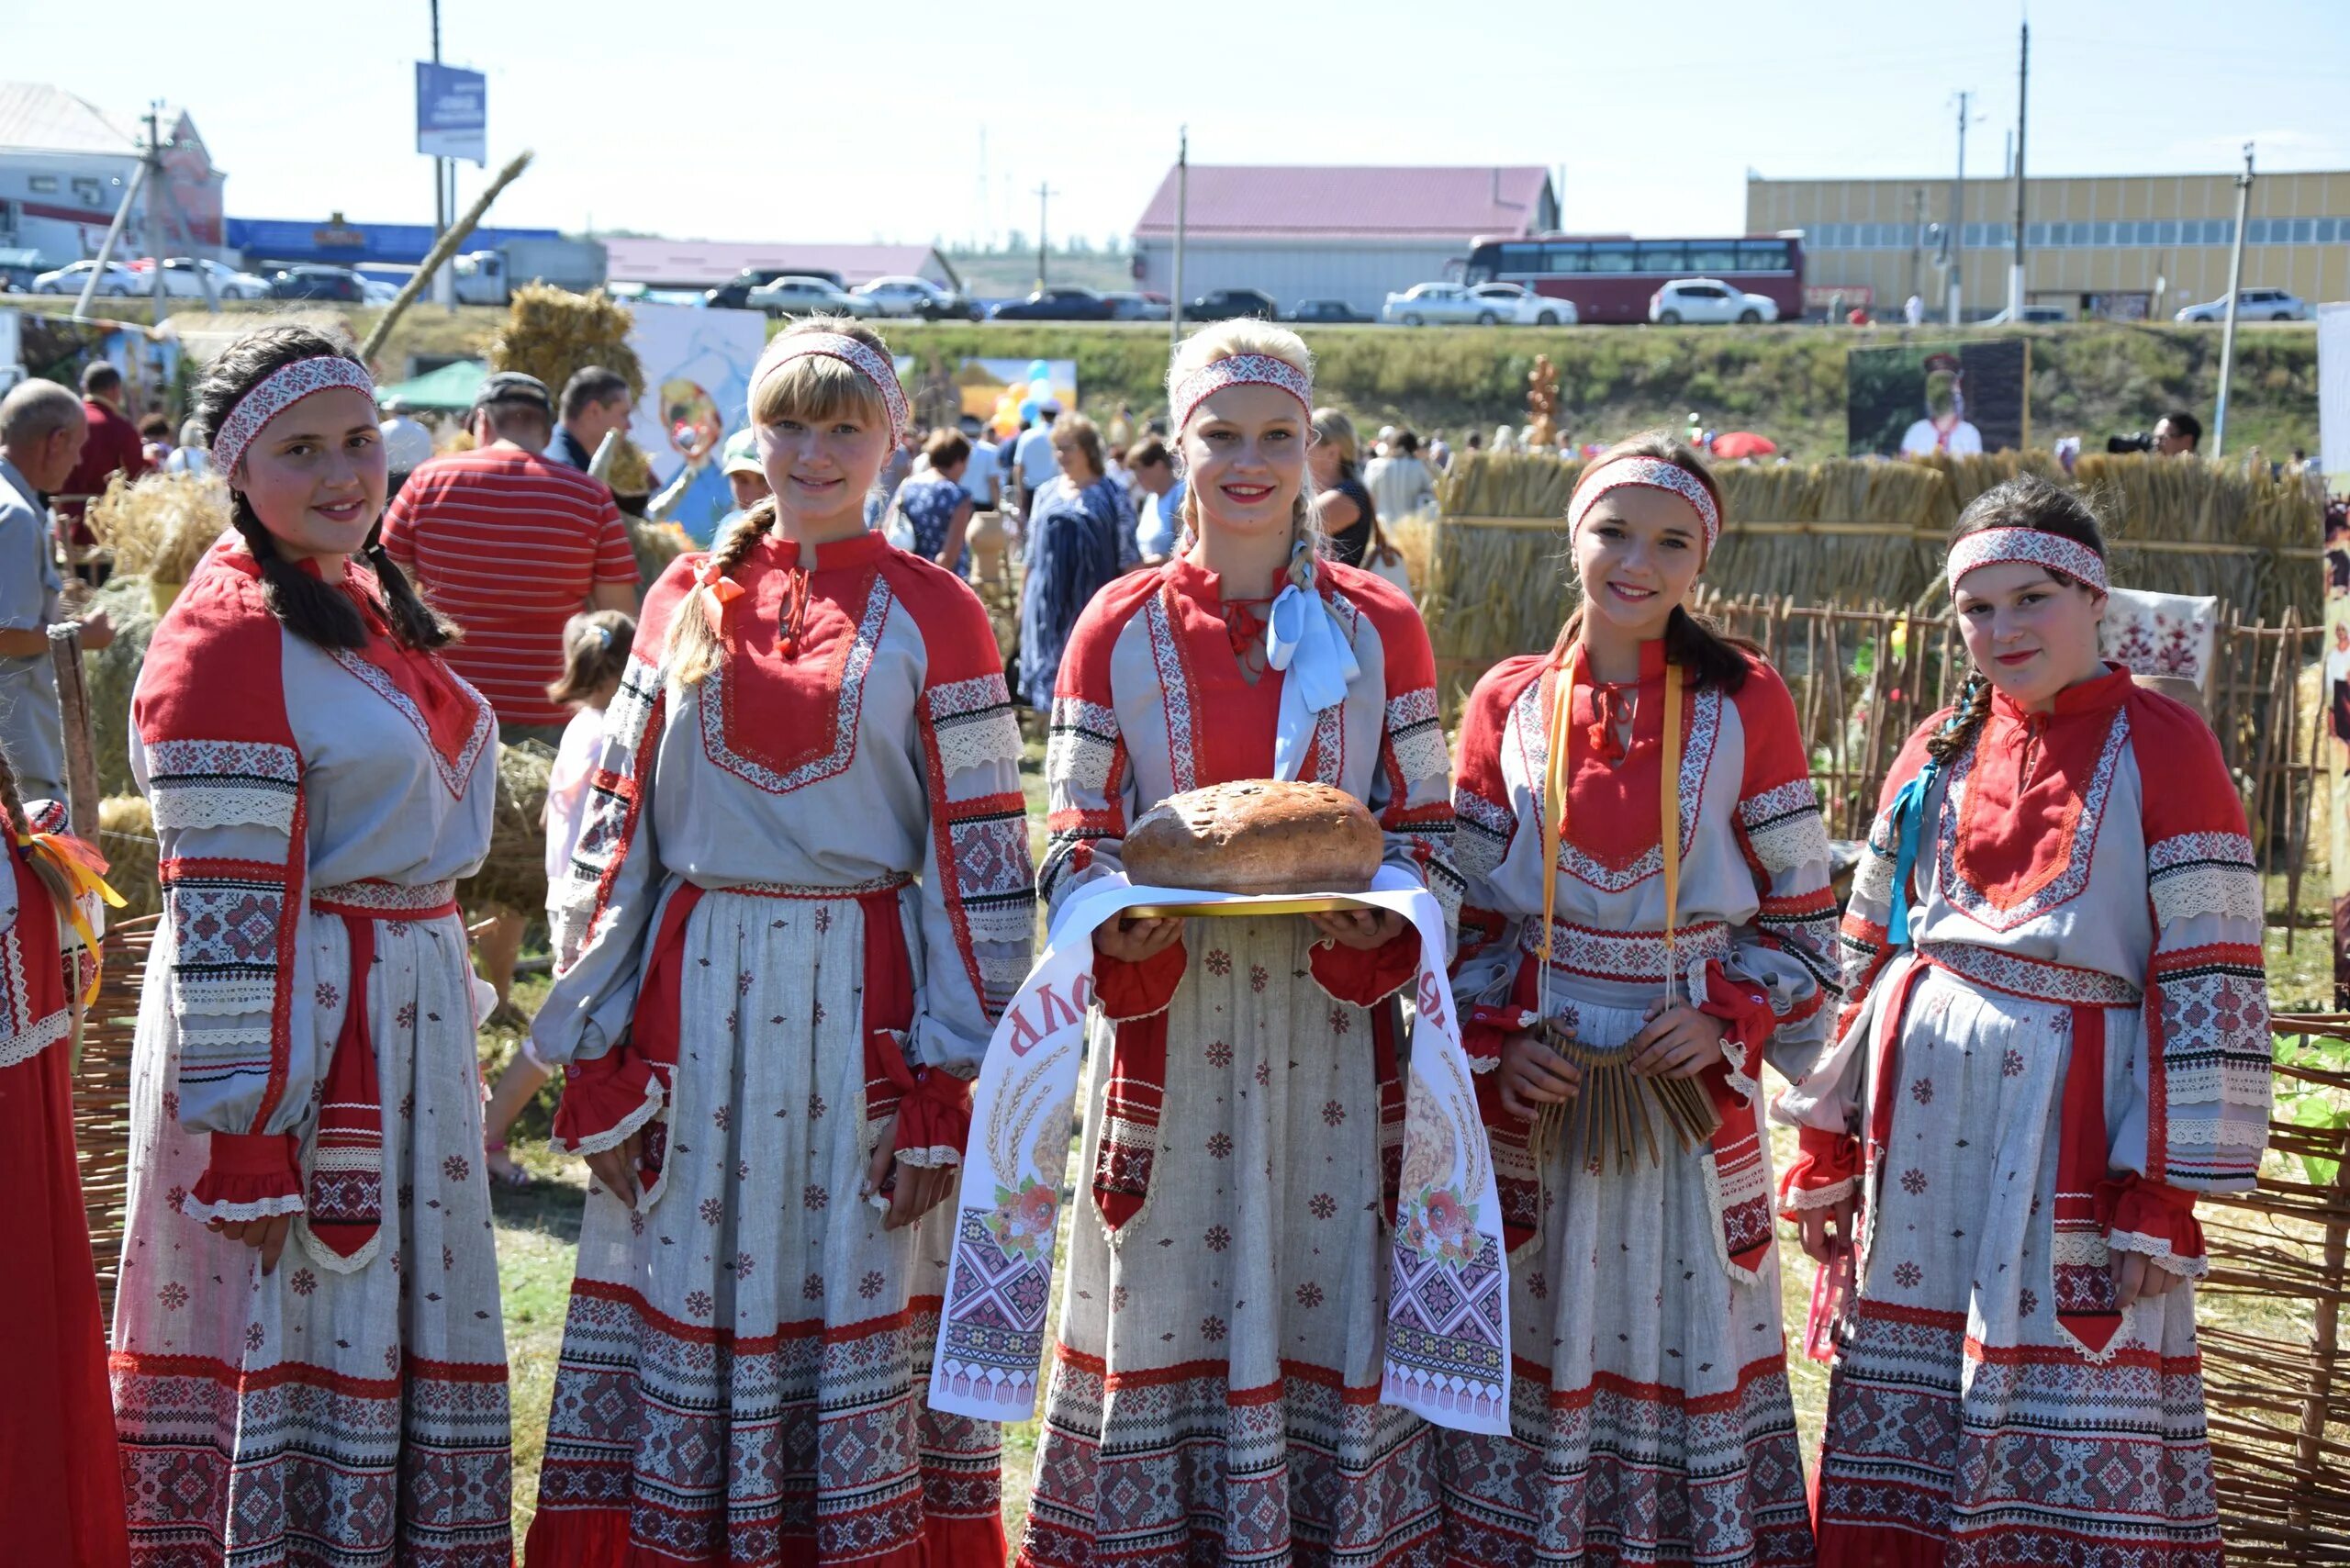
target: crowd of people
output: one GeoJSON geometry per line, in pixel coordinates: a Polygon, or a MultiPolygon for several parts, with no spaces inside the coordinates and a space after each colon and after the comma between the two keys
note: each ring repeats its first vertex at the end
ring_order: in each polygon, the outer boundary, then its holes
{"type": "MultiPolygon", "coordinates": [[[[1121,874],[1125,836],[1158,801],[1227,780],[1313,779],[1355,796],[1379,823],[1388,867],[1442,907],[1446,955],[1393,912],[1112,920],[1093,932],[1091,1054],[1066,1279],[1019,1561],[1451,1563],[2218,1564],[2221,1553],[2194,1327],[2198,1195],[2249,1188],[2266,1139],[2269,1057],[2260,885],[2236,789],[2202,720],[2098,657],[2108,580],[2098,521],[2074,493],[2026,477],[1985,491],[1959,517],[1945,571],[1972,673],[1899,753],[1846,902],[1780,674],[1692,610],[1725,503],[1703,454],[1658,432],[1600,452],[1572,491],[1556,645],[1487,671],[1448,740],[1429,639],[1381,530],[1426,498],[1428,466],[1410,431],[1383,432],[1368,462],[1294,333],[1253,320],[1203,327],[1173,354],[1163,428],[1114,432],[1051,407],[993,463],[959,430],[910,442],[908,401],[874,330],[816,319],[777,335],[750,377],[748,441],[721,454],[742,516],[638,595],[610,493],[580,471],[616,417],[610,383],[492,377],[466,451],[393,476],[373,381],[348,343],[305,326],[259,329],[207,366],[193,419],[233,517],[155,633],[133,700],[133,769],[154,811],[165,913],[146,969],[132,1078],[129,1216],[109,1347],[101,1341],[60,1041],[96,917],[94,868],[56,811],[54,763],[9,729],[0,793],[14,846],[0,898],[0,1143],[11,1342],[40,1348],[0,1412],[0,1522],[28,1562],[509,1563],[510,1420],[486,1151],[541,1071],[564,1076],[553,1138],[591,1173],[528,1544],[532,1564],[1002,1563],[1000,1431],[926,1396],[972,1119],[972,1087],[1033,959],[1037,916],[1121,874]],[[1395,1207],[1407,1158],[1422,958],[1449,969],[1507,1246],[1506,1431],[1460,1430],[1382,1400],[1395,1207]],[[485,1122],[476,1038],[512,951],[483,932],[480,981],[454,888],[487,853],[499,736],[553,745],[546,868],[555,980],[485,1122]],[[1819,1450],[1801,1451],[1788,1388],[1775,1217],[1821,1271],[1815,1348],[1837,1360],[1819,1450]],[[975,522],[1010,498],[1025,573],[1017,665],[963,575],[975,522]],[[1047,714],[1046,856],[1032,865],[1017,706],[1047,714]],[[1713,1130],[1631,1142],[1627,1105],[1695,1103],[1713,1130]],[[1794,1128],[1801,1156],[1774,1181],[1769,1124],[1794,1128]]],[[[0,549],[106,424],[61,387],[0,402],[0,549]]],[[[6,600],[11,669],[59,591],[53,574],[6,600]]]]}

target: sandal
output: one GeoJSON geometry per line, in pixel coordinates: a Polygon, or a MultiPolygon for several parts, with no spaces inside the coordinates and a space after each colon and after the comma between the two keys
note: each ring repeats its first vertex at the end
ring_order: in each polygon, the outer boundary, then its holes
{"type": "Polygon", "coordinates": [[[491,1180],[510,1189],[519,1190],[531,1186],[534,1180],[530,1173],[512,1161],[506,1142],[485,1143],[485,1169],[491,1180]]]}

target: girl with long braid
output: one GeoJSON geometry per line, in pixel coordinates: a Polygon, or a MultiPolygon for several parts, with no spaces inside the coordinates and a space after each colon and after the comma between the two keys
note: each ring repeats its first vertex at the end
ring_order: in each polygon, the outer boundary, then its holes
{"type": "Polygon", "coordinates": [[[615,700],[569,875],[551,895],[559,975],[533,1025],[536,1051],[567,1073],[554,1133],[593,1172],[528,1556],[567,1567],[854,1562],[879,1568],[999,1568],[998,1428],[929,1411],[923,1397],[948,1248],[952,1189],[968,1132],[970,1081],[1031,957],[1034,900],[1015,724],[987,612],[960,578],[865,530],[862,503],[908,414],[887,347],[866,327],[813,318],[776,337],[752,374],[748,411],[772,491],[711,552],[677,560],[649,595],[615,700]]]}
{"type": "Polygon", "coordinates": [[[1856,1307],[1841,1332],[1818,1481],[1818,1562],[1833,1568],[1969,1568],[2021,1563],[2082,1568],[2128,1561],[2216,1566],[2221,1560],[2191,1286],[2207,1270],[2196,1195],[2250,1188],[2266,1139],[2271,1042],[2261,943],[2264,903],[2241,804],[2213,735],[2197,715],[2098,657],[2107,573],[2097,520],[2072,493],[2026,476],[1980,495],[1960,517],[1946,570],[1972,670],[1957,707],[1927,720],[1896,761],[1842,926],[1847,995],[1832,1044],[1774,1112],[1799,1128],[1803,1157],[1786,1172],[1783,1207],[1822,1267],[1858,1266],[1856,1307]]]}
{"type": "Polygon", "coordinates": [[[372,380],[348,344],[305,326],[249,333],[214,361],[195,392],[196,418],[233,494],[234,533],[214,545],[155,633],[133,697],[131,767],[154,812],[164,916],[149,960],[133,1062],[129,1216],[115,1311],[114,1391],[133,1562],[502,1564],[509,1561],[509,1400],[487,1188],[482,1169],[476,983],[453,889],[487,854],[496,778],[492,710],[435,653],[450,635],[381,551],[378,535],[387,478],[372,380]]]}
{"type": "Polygon", "coordinates": [[[0,1294],[0,1338],[16,1348],[0,1406],[0,1519],[6,1522],[7,1550],[20,1561],[76,1568],[119,1568],[129,1561],[122,1508],[122,1477],[108,1393],[96,1281],[76,1153],[70,1048],[70,986],[95,987],[86,945],[96,938],[101,863],[87,845],[66,837],[62,802],[23,799],[7,756],[0,756],[0,1182],[10,1197],[0,1212],[0,1254],[9,1267],[9,1288],[0,1294]]]}
{"type": "Polygon", "coordinates": [[[1784,1350],[1761,1089],[1763,1066],[1815,1057],[1836,996],[1830,856],[1793,700],[1775,670],[1710,629],[1687,608],[1724,512],[1714,476],[1688,445],[1658,432],[1620,442],[1591,464],[1571,497],[1566,525],[1581,602],[1550,653],[1506,659],[1478,683],[1463,719],[1455,793],[1467,893],[1454,984],[1487,1115],[1511,1268],[1515,1377],[1508,1437],[1445,1432],[1448,1562],[1466,1564],[1728,1563],[1808,1568],[1811,1545],[1784,1350]]]}
{"type": "MultiPolygon", "coordinates": [[[[1395,994],[1417,975],[1418,935],[1392,912],[1229,919],[1120,919],[1095,932],[1094,991],[1108,1035],[1097,1047],[1081,1155],[1092,1194],[1079,1209],[1022,1562],[1039,1565],[1115,1562],[1436,1563],[1438,1547],[1434,1436],[1418,1417],[1380,1402],[1389,1248],[1404,1129],[1395,994]]],[[[1047,759],[1051,840],[1041,887],[1057,910],[1080,887],[1120,871],[1123,838],[1146,810],[1175,792],[1237,779],[1321,780],[1363,799],[1385,829],[1386,860],[1423,879],[1449,910],[1457,902],[1447,766],[1427,634],[1409,600],[1370,574],[1323,560],[1307,471],[1312,360],[1293,332],[1237,320],[1195,332],[1174,357],[1168,389],[1187,475],[1184,549],[1161,568],[1128,574],[1100,592],[1078,622],[1059,669],[1047,759]]]]}

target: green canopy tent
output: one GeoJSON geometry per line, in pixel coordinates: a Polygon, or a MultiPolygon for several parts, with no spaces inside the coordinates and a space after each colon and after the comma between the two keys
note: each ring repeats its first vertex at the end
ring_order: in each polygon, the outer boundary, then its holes
{"type": "Polygon", "coordinates": [[[481,362],[463,359],[410,380],[380,386],[377,393],[379,402],[387,403],[396,398],[403,400],[415,411],[464,414],[471,409],[488,373],[487,364],[481,362]]]}

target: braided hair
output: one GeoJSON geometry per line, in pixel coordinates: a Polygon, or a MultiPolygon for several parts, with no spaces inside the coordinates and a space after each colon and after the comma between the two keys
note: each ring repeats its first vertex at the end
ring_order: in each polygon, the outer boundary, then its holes
{"type": "MultiPolygon", "coordinates": [[[[721,644],[708,624],[703,607],[710,595],[707,588],[696,587],[675,607],[662,655],[671,676],[682,685],[697,685],[715,668],[723,651],[721,644]]],[[[760,498],[739,522],[715,543],[709,559],[721,577],[731,577],[776,525],[778,508],[771,496],[760,498]]]]}
{"type": "MultiPolygon", "coordinates": [[[[286,559],[231,474],[232,522],[262,571],[266,607],[282,624],[312,644],[327,649],[360,649],[370,634],[359,609],[341,590],[286,559]]],[[[357,351],[345,340],[306,325],[284,325],[259,329],[237,340],[209,365],[193,392],[192,417],[208,447],[237,404],[264,378],[288,364],[308,358],[338,357],[360,364],[357,351]]],[[[411,649],[438,649],[454,640],[457,633],[425,603],[382,546],[380,513],[369,532],[362,550],[383,588],[394,637],[411,649]]]]}
{"type": "MultiPolygon", "coordinates": [[[[16,777],[4,749],[0,749],[0,835],[5,835],[7,852],[22,853],[15,844],[18,835],[29,834],[32,828],[21,797],[16,777]]],[[[58,869],[43,855],[32,854],[26,858],[48,892],[60,916],[72,906],[72,890],[58,869]]]]}
{"type": "MultiPolygon", "coordinates": [[[[2105,544],[2096,513],[2076,492],[2033,475],[2021,475],[1984,491],[1964,508],[1953,530],[1953,542],[1986,528],[2024,528],[2054,534],[2085,545],[2104,559],[2105,544]]],[[[1980,669],[1971,667],[1949,718],[1927,743],[1928,756],[1936,765],[1947,765],[1965,752],[1991,712],[1992,685],[1980,669]]]]}

